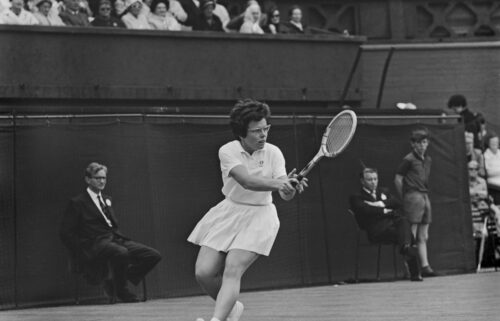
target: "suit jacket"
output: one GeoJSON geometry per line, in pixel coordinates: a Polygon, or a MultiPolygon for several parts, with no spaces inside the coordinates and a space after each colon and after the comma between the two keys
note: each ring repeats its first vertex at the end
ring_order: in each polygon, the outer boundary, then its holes
{"type": "MultiPolygon", "coordinates": [[[[93,248],[96,243],[109,240],[110,241],[116,236],[127,239],[118,229],[118,221],[114,213],[112,206],[108,206],[109,218],[113,226],[109,227],[99,209],[93,201],[87,191],[71,199],[64,214],[60,230],[60,236],[63,242],[70,250],[73,255],[84,254],[87,259],[92,259],[94,254],[93,248]]],[[[109,196],[102,194],[105,204],[111,204],[111,199],[109,196]]]]}
{"type": "Polygon", "coordinates": [[[376,200],[365,189],[361,189],[360,193],[350,196],[350,207],[354,214],[359,227],[367,232],[370,239],[376,238],[378,234],[384,232],[387,228],[393,224],[392,221],[397,214],[393,212],[401,207],[400,201],[384,189],[376,189],[376,200]],[[369,201],[373,202],[378,201],[383,201],[387,209],[392,209],[394,211],[388,214],[384,214],[384,208],[372,206],[366,203],[365,201],[369,201]]]}
{"type": "Polygon", "coordinates": [[[86,27],[90,26],[90,23],[88,17],[86,13],[79,12],[73,13],[69,10],[65,9],[59,13],[59,15],[64,24],[70,26],[77,26],[86,27]]]}
{"type": "Polygon", "coordinates": [[[280,32],[280,33],[295,34],[308,34],[310,33],[309,30],[306,25],[302,23],[302,30],[297,27],[297,26],[290,22],[285,22],[281,25],[280,32]]]}

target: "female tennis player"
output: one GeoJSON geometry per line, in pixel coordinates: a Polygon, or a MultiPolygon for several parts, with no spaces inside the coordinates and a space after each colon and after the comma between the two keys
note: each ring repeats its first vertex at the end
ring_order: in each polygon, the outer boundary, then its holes
{"type": "MultiPolygon", "coordinates": [[[[223,182],[222,192],[226,198],[208,211],[196,226],[187,240],[200,246],[195,268],[196,279],[204,291],[215,300],[215,308],[211,321],[238,321],[245,307],[238,300],[241,277],[251,264],[261,255],[268,256],[275,240],[279,227],[279,222],[276,209],[272,201],[272,192],[277,191],[284,200],[292,200],[298,190],[300,194],[307,185],[307,179],[298,180],[294,169],[290,174],[286,174],[284,157],[279,148],[266,142],[271,125],[267,123],[271,112],[268,105],[251,99],[246,99],[237,103],[230,113],[230,125],[236,139],[222,146],[219,150],[219,156],[223,182]]],[[[196,321],[204,321],[200,318],[196,321]]]]}

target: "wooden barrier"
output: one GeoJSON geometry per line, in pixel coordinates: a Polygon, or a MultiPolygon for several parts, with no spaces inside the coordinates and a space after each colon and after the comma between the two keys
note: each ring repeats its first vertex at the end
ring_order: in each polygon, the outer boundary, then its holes
{"type": "MultiPolygon", "coordinates": [[[[325,105],[334,105],[341,95],[359,47],[364,39],[360,37],[340,37],[332,35],[313,35],[307,36],[285,35],[251,35],[196,32],[176,32],[121,30],[98,28],[3,26],[0,32],[0,101],[23,105],[35,99],[38,104],[43,100],[52,100],[70,106],[80,101],[106,102],[110,101],[143,102],[190,102],[194,104],[231,101],[244,97],[253,97],[268,101],[288,102],[293,101],[310,101],[325,105]]],[[[357,72],[351,83],[346,101],[359,100],[359,76],[357,72]]]]}

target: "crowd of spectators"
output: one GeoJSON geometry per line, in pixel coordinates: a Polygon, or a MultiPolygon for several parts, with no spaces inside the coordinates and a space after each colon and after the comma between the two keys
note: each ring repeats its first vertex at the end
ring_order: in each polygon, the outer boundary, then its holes
{"type": "Polygon", "coordinates": [[[271,4],[267,11],[263,11],[258,1],[246,1],[246,9],[238,15],[231,17],[226,7],[215,0],[0,0],[0,24],[23,25],[98,27],[137,29],[181,31],[197,30],[199,31],[236,32],[251,34],[277,34],[281,33],[298,34],[308,34],[311,30],[302,22],[302,11],[300,7],[295,5],[290,8],[288,14],[288,20],[284,21],[280,15],[280,11],[276,5],[271,4]]]}
{"type": "Polygon", "coordinates": [[[465,144],[466,156],[469,180],[469,190],[473,228],[473,235],[477,242],[476,245],[479,253],[479,246],[481,238],[492,233],[496,235],[500,235],[500,162],[499,139],[498,135],[491,130],[487,128],[486,122],[482,114],[473,112],[468,109],[466,98],[461,94],[451,96],[448,102],[448,107],[461,116],[464,123],[465,131],[465,144]],[[493,222],[495,227],[492,232],[485,229],[486,225],[484,223],[486,218],[493,222]]]}

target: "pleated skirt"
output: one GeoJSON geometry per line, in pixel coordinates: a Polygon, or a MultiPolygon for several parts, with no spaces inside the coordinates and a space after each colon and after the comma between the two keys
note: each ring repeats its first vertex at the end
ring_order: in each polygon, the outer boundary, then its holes
{"type": "Polygon", "coordinates": [[[208,211],[198,223],[188,238],[189,242],[202,246],[206,246],[214,249],[218,251],[227,252],[233,249],[240,249],[249,251],[268,256],[276,238],[280,224],[274,204],[262,205],[251,205],[236,203],[226,198],[208,211]]]}

